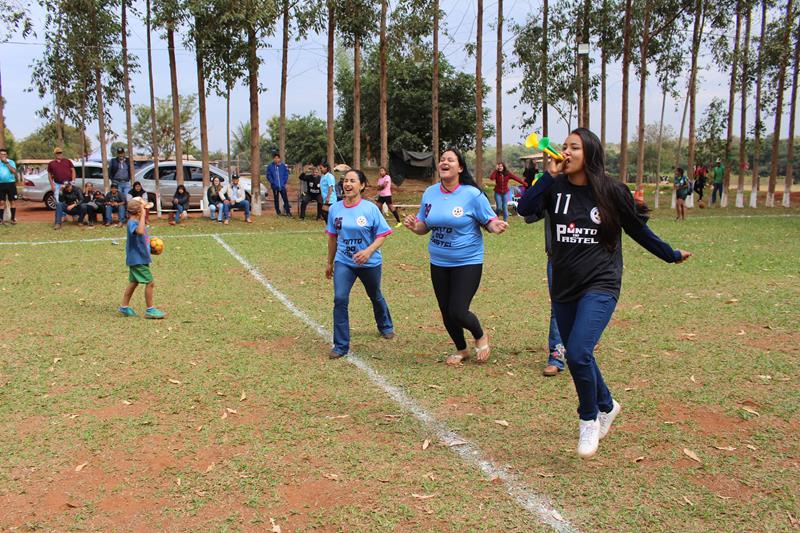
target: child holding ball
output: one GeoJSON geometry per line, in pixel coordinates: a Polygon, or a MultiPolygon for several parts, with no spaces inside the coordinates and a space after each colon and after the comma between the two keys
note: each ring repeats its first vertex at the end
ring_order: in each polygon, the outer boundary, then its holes
{"type": "Polygon", "coordinates": [[[139,198],[132,198],[128,203],[128,211],[129,217],[127,225],[126,252],[126,263],[129,268],[129,283],[125,290],[122,303],[118,310],[123,317],[133,317],[137,316],[134,310],[129,305],[132,296],[139,284],[145,284],[145,297],[147,308],[145,317],[149,319],[161,319],[165,317],[165,313],[155,307],[153,303],[154,281],[149,265],[151,261],[150,241],[146,227],[145,219],[148,206],[139,198]]]}

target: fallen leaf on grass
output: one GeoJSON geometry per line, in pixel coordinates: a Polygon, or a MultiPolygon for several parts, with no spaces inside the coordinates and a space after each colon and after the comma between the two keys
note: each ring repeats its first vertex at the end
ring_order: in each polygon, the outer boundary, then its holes
{"type": "Polygon", "coordinates": [[[741,408],[743,409],[743,410],[756,416],[760,416],[760,414],[752,408],[745,406],[741,408]]]}
{"type": "Polygon", "coordinates": [[[75,467],[75,472],[81,472],[88,464],[88,462],[85,462],[80,464],[75,467]]]}
{"type": "Polygon", "coordinates": [[[509,376],[513,377],[516,375],[512,372],[508,371],[505,373],[509,376]]]}
{"type": "Polygon", "coordinates": [[[237,410],[230,408],[226,408],[226,412],[227,412],[231,414],[239,414],[237,410]]]}
{"type": "Polygon", "coordinates": [[[696,380],[694,375],[691,375],[690,377],[690,381],[693,381],[691,382],[696,383],[696,380]]]}
{"type": "Polygon", "coordinates": [[[180,385],[182,384],[182,382],[176,379],[169,378],[168,381],[173,384],[180,385]]]}
{"type": "Polygon", "coordinates": [[[203,425],[201,425],[196,428],[197,433],[198,432],[199,432],[203,429],[203,425]]]}
{"type": "Polygon", "coordinates": [[[132,405],[132,402],[131,402],[127,400],[122,400],[122,403],[127,406],[132,405]]]}
{"type": "Polygon", "coordinates": [[[239,401],[242,402],[246,400],[247,398],[246,394],[243,390],[242,392],[239,401]]]}
{"type": "Polygon", "coordinates": [[[555,477],[555,474],[543,472],[538,472],[538,476],[539,476],[543,478],[551,478],[555,477]]]}
{"type": "Polygon", "coordinates": [[[692,451],[687,448],[683,448],[683,453],[691,459],[699,463],[703,463],[702,462],[696,454],[692,451]]]}
{"type": "Polygon", "coordinates": [[[227,411],[223,411],[223,412],[221,416],[222,421],[228,417],[228,415],[227,411]]]}
{"type": "Polygon", "coordinates": [[[466,441],[458,440],[454,440],[445,444],[449,447],[460,446],[465,445],[468,443],[466,441]]]}
{"type": "Polygon", "coordinates": [[[206,468],[205,473],[208,473],[214,470],[215,466],[215,463],[212,463],[206,468]]]}
{"type": "Polygon", "coordinates": [[[197,363],[193,361],[189,361],[189,364],[193,366],[197,366],[197,363]]]}
{"type": "Polygon", "coordinates": [[[505,420],[494,420],[494,423],[504,427],[509,427],[509,422],[505,420]]]}
{"type": "Polygon", "coordinates": [[[61,361],[63,359],[59,357],[57,357],[53,359],[53,364],[55,364],[61,361]]]}
{"type": "Polygon", "coordinates": [[[561,521],[565,520],[563,518],[557,510],[553,509],[552,511],[551,509],[551,514],[557,521],[561,521]]]}
{"type": "Polygon", "coordinates": [[[643,461],[644,459],[645,461],[645,456],[639,456],[633,460],[634,463],[638,463],[643,461]]]}
{"type": "Polygon", "coordinates": [[[423,500],[430,499],[436,496],[436,494],[426,495],[418,494],[416,493],[412,493],[411,496],[415,498],[423,500]]]}
{"type": "Polygon", "coordinates": [[[432,481],[436,481],[436,479],[433,473],[429,472],[426,476],[427,477],[432,481]]]}
{"type": "Polygon", "coordinates": [[[682,496],[683,500],[689,505],[693,507],[694,505],[694,503],[685,496],[682,496]]]}
{"type": "Polygon", "coordinates": [[[74,419],[81,415],[78,414],[69,414],[65,416],[70,419],[74,419]]]}
{"type": "Polygon", "coordinates": [[[796,528],[800,527],[800,520],[799,520],[788,511],[787,510],[787,515],[790,522],[791,527],[796,528]]]}
{"type": "Polygon", "coordinates": [[[181,480],[182,479],[178,478],[176,480],[176,485],[179,487],[181,487],[181,480]]]}
{"type": "Polygon", "coordinates": [[[429,439],[425,439],[422,445],[422,449],[423,451],[427,449],[430,445],[430,441],[429,439]]]}
{"type": "Polygon", "coordinates": [[[350,415],[346,414],[343,415],[327,416],[324,418],[333,420],[334,419],[342,419],[349,418],[350,415]]]}
{"type": "Polygon", "coordinates": [[[270,517],[271,531],[271,533],[281,533],[281,527],[275,522],[273,518],[270,517]]]}
{"type": "Polygon", "coordinates": [[[722,451],[733,451],[737,449],[737,448],[730,446],[716,446],[716,445],[712,447],[714,448],[722,451]]]}
{"type": "Polygon", "coordinates": [[[329,480],[336,481],[339,479],[339,476],[335,474],[326,473],[322,473],[323,477],[329,480]]]}
{"type": "Polygon", "coordinates": [[[724,303],[729,304],[734,304],[739,302],[739,300],[735,298],[731,298],[724,303]]]}
{"type": "Polygon", "coordinates": [[[756,451],[758,448],[756,446],[748,444],[749,445],[746,445],[747,448],[753,451],[756,451]]]}
{"type": "Polygon", "coordinates": [[[742,336],[746,335],[746,332],[744,330],[740,330],[737,334],[737,335],[742,336]]]}
{"type": "Polygon", "coordinates": [[[438,385],[432,385],[434,384],[427,386],[430,388],[438,390],[442,390],[442,387],[438,385]]]}
{"type": "Polygon", "coordinates": [[[757,375],[757,377],[763,380],[771,380],[772,378],[772,376],[770,375],[757,375]]]}
{"type": "Polygon", "coordinates": [[[69,501],[68,501],[64,504],[69,508],[73,508],[71,509],[79,508],[82,506],[79,504],[73,503],[69,501]]]}

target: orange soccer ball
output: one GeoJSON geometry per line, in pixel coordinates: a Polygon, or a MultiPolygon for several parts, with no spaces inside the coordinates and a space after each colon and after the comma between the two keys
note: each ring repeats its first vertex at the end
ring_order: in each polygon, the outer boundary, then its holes
{"type": "Polygon", "coordinates": [[[162,253],[164,249],[164,243],[162,239],[158,237],[153,237],[150,241],[151,254],[158,255],[162,253]]]}
{"type": "Polygon", "coordinates": [[[698,203],[698,207],[702,209],[705,208],[705,203],[701,199],[698,203]]]}

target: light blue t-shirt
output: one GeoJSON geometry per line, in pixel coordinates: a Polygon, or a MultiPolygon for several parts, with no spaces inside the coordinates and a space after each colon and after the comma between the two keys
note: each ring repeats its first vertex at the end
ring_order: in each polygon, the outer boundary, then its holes
{"type": "MultiPolygon", "coordinates": [[[[0,162],[0,183],[15,183],[16,179],[15,175],[8,169],[6,165],[0,162]]],[[[8,164],[15,169],[17,168],[15,162],[9,159],[8,164]]]]}
{"type": "Polygon", "coordinates": [[[429,244],[430,261],[434,266],[455,267],[483,263],[484,249],[481,227],[497,217],[485,195],[475,187],[461,184],[451,192],[445,191],[440,184],[435,184],[426,189],[423,195],[417,219],[425,223],[431,232],[429,244]]]}
{"type": "Polygon", "coordinates": [[[127,225],[126,254],[126,263],[128,266],[139,265],[147,265],[151,264],[150,241],[146,228],[144,234],[140,235],[136,233],[139,221],[134,219],[129,219],[127,225]]]}
{"type": "Polygon", "coordinates": [[[332,173],[328,172],[321,177],[320,182],[320,188],[321,196],[324,203],[329,189],[331,190],[330,194],[330,198],[328,203],[332,204],[336,203],[338,199],[335,186],[336,182],[335,176],[332,173]]]}
{"type": "Polygon", "coordinates": [[[337,237],[337,249],[334,262],[340,262],[352,268],[366,268],[379,266],[382,262],[382,257],[380,249],[376,250],[365,264],[357,265],[353,259],[354,254],[369,247],[377,238],[388,235],[392,232],[381,212],[374,203],[362,199],[353,206],[346,206],[343,200],[332,205],[329,212],[326,233],[337,237]]]}

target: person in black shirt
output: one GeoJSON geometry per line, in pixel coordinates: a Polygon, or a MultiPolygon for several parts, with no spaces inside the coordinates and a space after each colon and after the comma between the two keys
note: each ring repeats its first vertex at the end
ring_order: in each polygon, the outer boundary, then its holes
{"type": "Polygon", "coordinates": [[[190,201],[190,195],[184,185],[178,185],[173,196],[172,202],[175,212],[172,220],[168,221],[170,225],[178,224],[182,218],[188,218],[188,212],[190,201]]]}
{"type": "Polygon", "coordinates": [[[300,219],[304,219],[307,205],[313,201],[317,204],[316,220],[324,219],[322,208],[322,200],[320,186],[320,177],[319,167],[312,165],[308,165],[304,168],[304,172],[299,177],[302,187],[300,209],[300,219]]]}
{"type": "Polygon", "coordinates": [[[620,294],[622,271],[621,230],[643,247],[666,262],[679,263],[691,256],[689,252],[674,250],[651,231],[637,209],[631,193],[625,185],[610,178],[605,171],[604,152],[598,137],[586,128],[578,128],[571,133],[564,145],[564,161],[551,160],[548,171],[527,191],[519,203],[518,210],[522,216],[548,214],[552,238],[552,278],[551,298],[558,326],[565,343],[567,361],[579,399],[580,435],[577,450],[579,456],[587,458],[596,453],[600,439],[606,435],[621,408],[608,390],[594,356],[594,349],[610,319],[620,294]]]}

